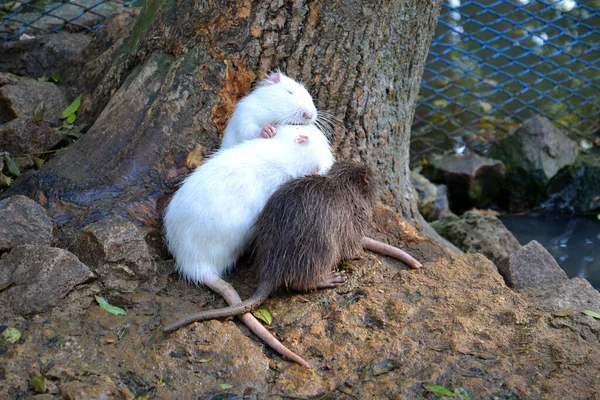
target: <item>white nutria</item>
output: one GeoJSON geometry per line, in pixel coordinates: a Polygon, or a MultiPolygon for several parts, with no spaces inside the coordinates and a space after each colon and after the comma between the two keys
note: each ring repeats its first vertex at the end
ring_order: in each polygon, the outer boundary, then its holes
{"type": "MultiPolygon", "coordinates": [[[[176,269],[187,281],[205,285],[221,295],[231,306],[242,301],[238,295],[231,295],[233,288],[221,278],[234,266],[252,236],[252,226],[272,193],[282,184],[292,179],[313,173],[326,173],[334,162],[329,143],[323,133],[315,125],[280,126],[277,136],[268,139],[262,138],[246,141],[234,147],[220,150],[187,177],[166,208],[164,219],[164,232],[168,247],[176,262],[176,269]]],[[[310,368],[307,363],[276,340],[249,312],[239,317],[244,324],[271,347],[284,356],[310,368]]]]}
{"type": "Polygon", "coordinates": [[[258,84],[256,88],[238,102],[225,129],[221,145],[222,149],[229,148],[248,140],[262,137],[267,139],[277,134],[277,126],[284,125],[305,125],[314,124],[317,120],[317,110],[310,95],[303,85],[278,71],[270,74],[258,84]]]}

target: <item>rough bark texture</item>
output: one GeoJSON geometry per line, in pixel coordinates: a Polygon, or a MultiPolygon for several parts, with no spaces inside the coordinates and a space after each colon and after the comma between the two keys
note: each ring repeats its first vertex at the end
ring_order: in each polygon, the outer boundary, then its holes
{"type": "MultiPolygon", "coordinates": [[[[405,217],[414,222],[418,214],[410,183],[408,166],[410,129],[413,109],[428,48],[441,4],[440,0],[359,2],[267,1],[225,1],[205,2],[149,0],[138,17],[129,40],[109,48],[93,43],[86,55],[88,61],[78,79],[80,87],[91,87],[85,95],[80,114],[82,120],[95,121],[84,137],[34,175],[21,180],[9,193],[25,193],[45,204],[58,225],[71,232],[112,212],[148,224],[158,223],[163,202],[174,187],[198,162],[216,149],[226,122],[236,101],[250,90],[252,83],[270,70],[280,68],[296,79],[305,83],[319,107],[343,119],[346,129],[337,129],[333,143],[340,158],[365,161],[379,172],[386,189],[387,200],[405,217]]],[[[109,39],[115,32],[100,32],[109,39]]]]}

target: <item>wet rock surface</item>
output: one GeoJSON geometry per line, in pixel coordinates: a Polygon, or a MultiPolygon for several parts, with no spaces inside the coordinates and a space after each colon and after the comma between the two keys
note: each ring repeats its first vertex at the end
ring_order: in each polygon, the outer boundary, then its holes
{"type": "Polygon", "coordinates": [[[552,256],[541,244],[534,240],[523,246],[517,251],[498,263],[498,269],[500,273],[505,279],[508,286],[515,289],[552,285],[569,279],[566,274],[560,267],[556,261],[552,256]]]}
{"type": "Polygon", "coordinates": [[[0,253],[9,250],[18,245],[25,244],[50,246],[53,242],[53,232],[54,224],[52,220],[41,206],[33,200],[21,195],[15,195],[0,201],[0,253]]]}
{"type": "Polygon", "coordinates": [[[535,116],[522,124],[516,131],[499,142],[491,156],[504,162],[507,168],[506,181],[506,203],[512,210],[527,209],[537,205],[544,197],[547,183],[561,169],[574,163],[579,152],[577,143],[568,138],[564,133],[553,125],[551,121],[544,117],[535,116]]]}
{"type": "Polygon", "coordinates": [[[430,164],[424,170],[424,175],[433,182],[447,184],[449,191],[449,197],[451,209],[458,213],[462,212],[473,207],[482,208],[491,204],[496,198],[502,188],[505,172],[505,167],[500,161],[480,156],[474,153],[466,153],[464,154],[454,154],[432,159],[430,164]]]}
{"type": "Polygon", "coordinates": [[[12,304],[9,310],[3,310],[9,314],[26,315],[47,311],[56,305],[76,286],[93,278],[93,273],[71,253],[62,249],[44,246],[21,245],[14,248],[0,260],[0,288],[5,289],[0,292],[0,303],[12,304]]]}
{"type": "Polygon", "coordinates": [[[131,292],[142,282],[156,272],[150,253],[143,234],[136,225],[120,216],[113,216],[87,226],[79,235],[74,243],[70,246],[70,250],[97,273],[107,288],[127,292],[131,292]]]}
{"type": "Polygon", "coordinates": [[[476,211],[469,211],[460,216],[450,216],[431,223],[432,227],[441,235],[459,248],[467,253],[482,253],[491,260],[497,263],[516,251],[520,249],[520,244],[514,236],[502,223],[496,216],[485,215],[476,211]]]}
{"type": "Polygon", "coordinates": [[[10,84],[0,87],[0,119],[7,121],[17,118],[32,118],[36,117],[53,125],[59,124],[60,118],[62,111],[69,105],[64,94],[54,83],[31,80],[24,80],[14,84],[10,84]]]}

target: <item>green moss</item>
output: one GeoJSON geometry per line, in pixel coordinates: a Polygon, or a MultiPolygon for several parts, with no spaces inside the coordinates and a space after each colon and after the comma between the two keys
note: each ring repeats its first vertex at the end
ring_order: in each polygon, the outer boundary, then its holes
{"type": "Polygon", "coordinates": [[[138,46],[143,37],[145,36],[149,28],[154,21],[159,10],[168,8],[173,2],[173,0],[147,0],[142,8],[132,31],[132,34],[125,48],[124,53],[127,56],[131,54],[138,46]]]}

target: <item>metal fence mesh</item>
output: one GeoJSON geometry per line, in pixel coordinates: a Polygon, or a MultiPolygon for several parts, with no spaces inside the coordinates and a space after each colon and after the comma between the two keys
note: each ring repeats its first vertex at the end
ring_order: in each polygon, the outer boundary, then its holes
{"type": "Polygon", "coordinates": [[[78,0],[74,1],[64,0],[60,1],[54,0],[14,1],[0,0],[0,40],[6,42],[14,39],[35,37],[67,28],[74,30],[83,30],[92,31],[99,27],[112,12],[118,11],[133,4],[136,0],[131,1],[123,0],[78,0]]]}
{"type": "Polygon", "coordinates": [[[427,60],[413,126],[413,155],[419,155],[433,149],[468,147],[485,152],[489,143],[497,140],[524,120],[534,115],[544,115],[577,138],[581,139],[598,130],[600,124],[600,0],[586,1],[564,0],[551,1],[523,0],[466,0],[445,0],[427,60]]]}

